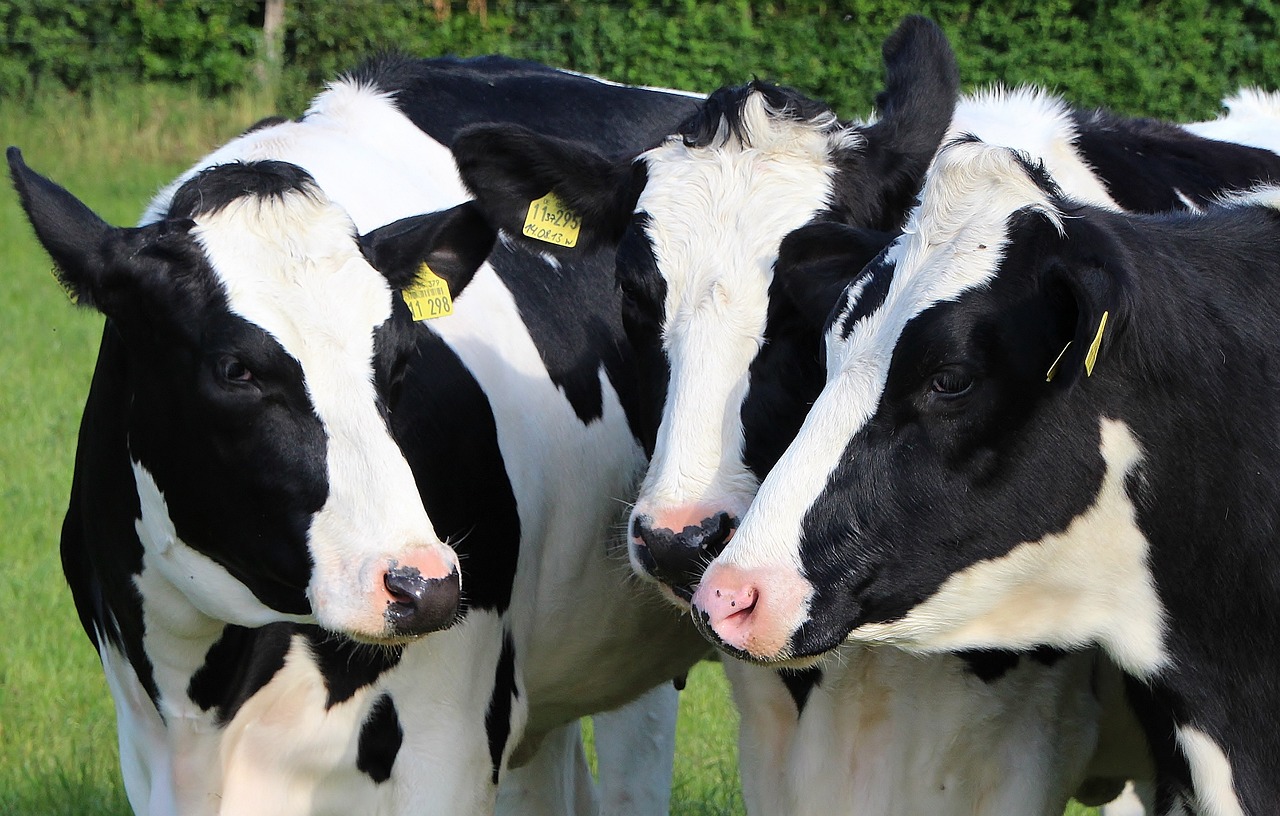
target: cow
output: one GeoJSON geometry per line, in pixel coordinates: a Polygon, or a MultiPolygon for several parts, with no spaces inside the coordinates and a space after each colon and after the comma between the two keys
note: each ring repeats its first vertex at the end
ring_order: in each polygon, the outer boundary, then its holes
{"type": "Polygon", "coordinates": [[[654,422],[638,354],[623,335],[611,253],[531,251],[495,234],[467,198],[448,147],[459,127],[479,121],[508,121],[624,154],[647,147],[695,108],[691,95],[627,87],[505,58],[419,60],[387,55],[332,82],[298,121],[269,121],[214,151],[156,196],[136,229],[109,226],[66,190],[29,169],[14,148],[8,162],[25,211],[72,295],[106,315],[102,344],[83,418],[62,542],[62,562],[85,630],[99,652],[117,712],[121,762],[129,801],[137,813],[319,814],[356,812],[450,814],[598,812],[576,720],[644,696],[629,714],[634,730],[601,747],[604,807],[614,813],[665,813],[669,790],[675,678],[708,651],[706,642],[650,589],[629,579],[621,522],[646,460],[638,429],[654,422]]]}
{"type": "MultiPolygon", "coordinates": [[[[1109,207],[1204,206],[1216,192],[1280,173],[1274,154],[1199,140],[1176,126],[1072,109],[1060,99],[1037,89],[995,90],[963,97],[952,120],[956,71],[943,35],[923,19],[909,18],[885,43],[888,83],[881,121],[868,125],[841,123],[829,108],[798,93],[759,81],[714,92],[697,117],[629,167],[615,166],[570,144],[496,127],[466,131],[455,146],[465,179],[486,211],[511,211],[503,192],[554,189],[592,217],[600,241],[618,244],[618,280],[632,337],[662,348],[671,373],[652,460],[631,518],[633,566],[642,577],[657,578],[674,601],[688,600],[705,563],[725,544],[762,479],[798,428],[824,378],[816,352],[828,311],[859,263],[825,264],[823,235],[870,261],[900,227],[929,160],[947,130],[973,130],[1015,141],[1043,156],[1073,191],[1109,207]],[[495,168],[490,155],[538,155],[537,173],[511,162],[495,168]],[[1156,162],[1188,152],[1199,158],[1169,172],[1156,162]],[[1148,150],[1140,156],[1128,151],[1138,141],[1148,150]]],[[[754,813],[822,811],[857,803],[881,810],[880,799],[919,789],[918,763],[886,760],[883,739],[858,737],[862,674],[901,689],[906,708],[912,683],[941,685],[914,693],[964,700],[940,689],[968,689],[996,712],[1001,682],[1008,711],[1001,713],[1011,751],[1035,753],[1062,770],[1061,789],[1046,789],[1043,769],[1030,768],[1022,786],[1001,776],[1012,810],[1060,812],[1082,759],[1054,755],[1056,743],[1092,744],[1096,702],[1076,693],[1098,671],[1097,656],[970,654],[965,659],[939,658],[937,676],[923,679],[919,658],[849,647],[837,666],[779,671],[728,661],[726,668],[742,718],[740,752],[748,809],[754,813]],[[875,779],[823,773],[833,755],[852,759],[859,744],[877,746],[875,779]],[[1010,701],[1029,701],[1028,684],[1063,715],[1049,728],[1042,713],[1027,713],[1010,701]],[[885,766],[907,775],[895,780],[885,766]]],[[[1097,769],[1119,777],[1095,801],[1113,797],[1124,777],[1150,773],[1140,751],[1097,769]]],[[[958,712],[954,725],[974,742],[995,737],[970,727],[985,720],[974,709],[958,712]]],[[[901,750],[909,751],[913,711],[898,717],[901,750]]],[[[920,812],[941,812],[936,801],[914,800],[920,812]]],[[[960,800],[971,793],[953,784],[948,793],[960,800]]]]}
{"type": "Polygon", "coordinates": [[[863,270],[834,312],[826,336],[827,382],[795,440],[768,476],[732,541],[709,567],[692,599],[695,618],[711,638],[756,662],[804,664],[852,639],[926,653],[976,648],[1077,648],[1097,643],[1120,667],[1157,762],[1157,806],[1159,813],[1263,814],[1280,808],[1280,745],[1270,721],[1280,709],[1280,584],[1274,562],[1276,504],[1270,487],[1277,454],[1276,314],[1280,312],[1280,188],[1265,186],[1194,214],[1132,215],[1085,205],[1063,196],[1039,165],[1006,148],[962,138],[941,151],[903,236],[863,270]]]}

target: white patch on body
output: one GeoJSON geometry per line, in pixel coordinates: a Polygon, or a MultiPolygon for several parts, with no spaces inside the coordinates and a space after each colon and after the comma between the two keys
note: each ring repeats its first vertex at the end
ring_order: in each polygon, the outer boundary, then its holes
{"type": "Polygon", "coordinates": [[[1077,130],[1071,116],[1071,109],[1064,100],[1042,89],[1024,86],[1012,90],[997,86],[960,97],[947,137],[952,138],[969,133],[988,143],[1017,149],[1044,163],[1045,168],[1067,196],[1077,201],[1116,211],[1121,210],[1104,185],[1076,148],[1077,130]]]}
{"type": "MultiPolygon", "coordinates": [[[[604,417],[585,428],[549,378],[508,291],[487,263],[459,298],[453,315],[433,321],[430,326],[455,348],[493,402],[503,454],[517,499],[523,536],[516,588],[508,618],[513,622],[521,696],[513,706],[510,757],[524,732],[547,732],[580,715],[609,708],[686,670],[707,647],[691,626],[650,591],[630,580],[622,534],[627,500],[639,479],[644,454],[631,437],[617,396],[604,379],[604,417]],[[651,638],[668,646],[647,660],[637,660],[633,644],[651,638]]],[[[417,129],[383,94],[341,82],[316,98],[302,122],[285,122],[248,133],[214,152],[158,194],[140,221],[145,224],[163,217],[174,191],[202,168],[226,162],[274,159],[293,163],[308,171],[362,233],[407,216],[450,208],[469,199],[448,149],[417,129]]],[[[396,803],[379,812],[448,815],[492,813],[495,798],[484,721],[497,664],[502,622],[493,614],[473,610],[457,626],[406,646],[401,664],[359,695],[368,701],[381,689],[393,689],[405,739],[390,780],[382,788],[394,788],[396,803]]],[[[354,746],[359,729],[314,731],[315,738],[354,746]]],[[[153,775],[162,774],[173,747],[147,757],[153,775]]],[[[366,812],[369,807],[349,807],[351,796],[333,790],[339,813],[366,812]]],[[[293,783],[277,776],[278,791],[262,791],[261,800],[274,803],[293,783]]],[[[323,808],[330,792],[315,793],[304,783],[297,793],[323,808]]],[[[364,305],[390,304],[370,291],[364,305]]],[[[289,314],[275,330],[289,335],[289,314]]],[[[340,789],[349,768],[331,778],[340,789]]]]}
{"type": "Polygon", "coordinates": [[[642,155],[649,177],[635,209],[649,214],[648,236],[667,287],[661,339],[671,366],[667,398],[653,456],[635,510],[638,515],[689,504],[707,504],[739,516],[755,493],[757,481],[742,461],[741,407],[748,390],[748,369],[763,344],[770,283],[781,240],[830,205],[835,170],[831,150],[856,147],[861,137],[854,131],[839,129],[833,117],[811,122],[797,122],[771,115],[760,93],[747,100],[742,121],[749,146],[729,135],[724,124],[711,147],[689,147],[674,138],[642,155]]]}
{"type": "Polygon", "coordinates": [[[1197,812],[1205,816],[1245,816],[1245,812],[1235,792],[1230,761],[1220,745],[1205,733],[1191,726],[1181,726],[1176,729],[1176,740],[1189,764],[1195,796],[1197,812]]]}
{"type": "Polygon", "coordinates": [[[1050,668],[1027,657],[998,680],[988,684],[967,671],[964,661],[951,656],[916,656],[891,647],[844,646],[823,664],[823,681],[811,690],[802,715],[797,720],[795,705],[773,670],[732,661],[725,664],[743,720],[740,744],[742,775],[749,812],[813,816],[835,813],[873,813],[885,816],[1002,816],[1013,813],[1029,816],[1057,816],[1082,777],[1097,736],[1097,702],[1089,691],[1090,653],[1066,655],[1050,668]]]}
{"type": "Polygon", "coordinates": [[[1223,100],[1223,107],[1227,109],[1227,114],[1214,120],[1184,125],[1185,129],[1194,134],[1209,139],[1240,144],[1280,153],[1280,93],[1245,87],[1240,89],[1235,95],[1223,100]]]}
{"type": "Polygon", "coordinates": [[[1137,524],[1135,508],[1124,485],[1141,463],[1141,451],[1129,427],[1116,420],[1101,420],[1101,453],[1107,467],[1103,483],[1092,506],[1074,520],[1063,533],[1020,544],[1004,556],[979,562],[950,576],[936,592],[898,621],[862,626],[851,635],[856,639],[889,642],[930,651],[980,647],[1029,648],[1041,644],[1070,648],[1098,642],[1125,673],[1141,678],[1150,677],[1167,664],[1165,615],[1148,564],[1149,543],[1137,524]]]}

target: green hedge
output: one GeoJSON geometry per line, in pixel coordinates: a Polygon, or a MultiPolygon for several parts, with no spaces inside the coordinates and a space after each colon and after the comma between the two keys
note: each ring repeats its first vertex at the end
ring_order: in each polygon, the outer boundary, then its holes
{"type": "MultiPolygon", "coordinates": [[[[1280,89],[1280,4],[1271,0],[1008,0],[1004,2],[872,0],[770,2],[669,0],[635,0],[629,3],[499,0],[460,2],[365,0],[286,0],[284,63],[278,91],[282,111],[296,114],[325,80],[374,50],[396,49],[422,55],[503,52],[629,82],[705,90],[759,76],[791,84],[832,103],[844,115],[865,114],[881,80],[879,43],[905,13],[923,13],[938,21],[953,41],[966,85],[1037,83],[1057,89],[1075,103],[1168,117],[1213,116],[1222,97],[1244,83],[1280,89]]],[[[209,95],[251,86],[262,47],[262,4],[225,0],[0,0],[0,94],[30,97],[51,82],[80,92],[128,79],[191,82],[209,95]]]]}

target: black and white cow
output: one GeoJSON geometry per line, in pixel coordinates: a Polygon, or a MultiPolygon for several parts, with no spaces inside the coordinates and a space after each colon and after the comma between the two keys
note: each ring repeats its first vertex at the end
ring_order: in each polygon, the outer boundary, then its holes
{"type": "Polygon", "coordinates": [[[131,804],[138,813],[492,813],[502,779],[501,809],[513,813],[595,813],[598,805],[579,742],[577,717],[614,708],[643,694],[630,744],[601,746],[606,811],[666,813],[674,694],[669,682],[705,653],[706,642],[648,588],[629,580],[621,522],[646,460],[637,435],[654,409],[619,317],[612,252],[529,250],[495,234],[469,203],[447,146],[460,126],[478,121],[509,121],[613,151],[636,152],[668,131],[696,105],[687,95],[624,87],[506,59],[423,61],[383,57],[330,85],[300,120],[259,127],[219,149],[157,196],[137,229],[110,228],[68,192],[37,175],[11,150],[10,169],[30,220],[74,295],[108,317],[83,421],[61,555],[83,623],[100,654],[117,709],[122,767],[131,804]],[[452,314],[418,322],[433,307],[452,314]]]}
{"type": "MultiPolygon", "coordinates": [[[[619,278],[632,337],[662,348],[671,374],[649,471],[632,516],[632,560],[640,574],[658,577],[676,598],[688,598],[704,564],[722,547],[762,479],[798,428],[824,377],[816,354],[825,317],[854,268],[824,263],[826,234],[841,254],[855,247],[869,261],[892,237],[947,126],[957,80],[945,38],[925,20],[909,19],[885,44],[889,81],[881,122],[868,126],[843,123],[823,104],[762,82],[720,91],[674,137],[642,155],[633,167],[615,166],[574,146],[492,128],[465,135],[458,149],[465,178],[488,210],[507,188],[527,194],[550,185],[590,213],[600,241],[619,241],[619,278]],[[495,153],[540,156],[536,174],[512,162],[496,169],[486,158],[495,153]]],[[[742,775],[752,813],[822,811],[855,803],[876,809],[891,796],[906,810],[941,812],[935,792],[917,792],[927,766],[910,753],[921,740],[945,741],[937,722],[947,720],[971,742],[1004,740],[1011,752],[1042,757],[1045,768],[1010,763],[971,751],[969,756],[1001,767],[999,780],[988,784],[1009,798],[990,801],[990,811],[1060,812],[1082,758],[1054,754],[1067,741],[1089,747],[1096,713],[1080,690],[1092,670],[1091,659],[1040,654],[1054,666],[992,653],[938,661],[931,675],[914,656],[849,649],[848,666],[794,673],[726,663],[742,718],[742,775]],[[889,727],[883,716],[860,732],[867,709],[885,712],[883,687],[897,690],[896,742],[870,729],[889,727]],[[952,700],[953,712],[921,721],[914,700],[927,696],[952,700]],[[833,755],[867,773],[828,774],[833,755]],[[1051,767],[1061,771],[1059,789],[1043,785],[1051,767]],[[1009,765],[1029,768],[1023,780],[1004,774],[1009,765]],[[979,705],[946,690],[968,690],[983,700],[979,705]],[[1049,728],[1044,712],[1055,707],[1061,714],[1049,728]]],[[[1196,154],[1183,175],[1151,186],[1151,208],[1206,202],[1213,191],[1265,176],[1277,167],[1275,156],[1225,145],[1226,163],[1215,164],[1217,146],[1170,126],[1073,111],[1060,100],[1031,88],[962,98],[952,127],[999,136],[1042,154],[1072,189],[1103,205],[1119,207],[1108,186],[1123,187],[1128,176],[1150,174],[1152,158],[1196,154]],[[1126,133],[1158,151],[1108,164],[1106,175],[1089,170],[1126,133]],[[1112,131],[1114,143],[1082,137],[1112,131]]],[[[972,787],[940,784],[961,810],[992,777],[943,756],[934,771],[972,780],[972,787]]],[[[1121,777],[1146,771],[1140,758],[1133,766],[1104,761],[1102,769],[1121,777]]]]}
{"type": "Polygon", "coordinates": [[[826,344],[828,381],[796,439],[762,486],[735,537],[706,572],[692,604],[708,635],[757,661],[804,661],[854,639],[922,651],[1100,644],[1121,668],[1157,759],[1160,813],[1264,814],[1280,809],[1280,744],[1272,724],[1280,708],[1280,572],[1275,563],[1277,508],[1272,479],[1280,453],[1277,318],[1280,313],[1280,188],[1267,188],[1199,215],[1122,215],[1064,199],[1038,166],[1009,150],[963,139],[942,150],[904,235],[863,272],[833,316],[826,344]]]}

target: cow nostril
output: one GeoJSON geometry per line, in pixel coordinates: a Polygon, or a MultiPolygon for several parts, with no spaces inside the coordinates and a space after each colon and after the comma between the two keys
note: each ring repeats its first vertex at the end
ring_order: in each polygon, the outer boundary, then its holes
{"type": "Polygon", "coordinates": [[[397,636],[417,636],[447,628],[455,621],[460,604],[460,577],[456,570],[441,578],[424,578],[416,567],[400,566],[387,570],[382,581],[390,596],[384,616],[397,636]]]}
{"type": "Polygon", "coordinates": [[[678,532],[665,528],[653,528],[639,518],[633,520],[632,533],[643,545],[638,554],[640,563],[656,578],[666,584],[679,596],[688,600],[708,564],[721,552],[736,528],[736,521],[727,513],[721,512],[704,519],[699,524],[686,526],[678,532]]]}

